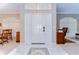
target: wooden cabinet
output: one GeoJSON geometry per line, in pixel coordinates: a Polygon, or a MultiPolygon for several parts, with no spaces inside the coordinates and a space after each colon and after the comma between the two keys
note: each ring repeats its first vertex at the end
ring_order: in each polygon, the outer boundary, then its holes
{"type": "Polygon", "coordinates": [[[57,44],[64,44],[65,42],[64,32],[57,32],[57,44]]]}
{"type": "Polygon", "coordinates": [[[16,42],[20,42],[20,32],[16,32],[16,42]]]}

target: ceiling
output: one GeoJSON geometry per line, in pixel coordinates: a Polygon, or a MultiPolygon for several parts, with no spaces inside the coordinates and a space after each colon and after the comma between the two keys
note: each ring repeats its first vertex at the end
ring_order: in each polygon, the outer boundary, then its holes
{"type": "Polygon", "coordinates": [[[79,13],[79,3],[58,3],[57,6],[57,12],[66,12],[71,13],[69,12],[74,13],[79,13]]]}
{"type": "Polygon", "coordinates": [[[20,12],[21,6],[23,4],[19,3],[0,3],[0,13],[16,13],[20,12]]]}

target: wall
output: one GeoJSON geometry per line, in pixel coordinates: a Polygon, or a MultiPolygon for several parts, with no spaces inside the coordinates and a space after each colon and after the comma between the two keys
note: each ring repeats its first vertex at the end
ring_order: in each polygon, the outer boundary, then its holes
{"type": "Polygon", "coordinates": [[[20,18],[21,21],[20,24],[21,22],[20,27],[21,35],[20,33],[21,37],[20,36],[21,40],[21,43],[25,43],[25,24],[24,11],[24,4],[21,4],[20,8],[21,6],[20,11],[20,18]]]}
{"type": "Polygon", "coordinates": [[[56,14],[56,4],[52,4],[52,23],[51,21],[52,25],[52,33],[51,31],[53,43],[56,44],[56,27],[57,23],[56,14]]]}
{"type": "Polygon", "coordinates": [[[64,12],[75,13],[79,13],[79,9],[78,5],[79,7],[79,3],[58,3],[56,4],[57,10],[57,12],[64,12]]]}

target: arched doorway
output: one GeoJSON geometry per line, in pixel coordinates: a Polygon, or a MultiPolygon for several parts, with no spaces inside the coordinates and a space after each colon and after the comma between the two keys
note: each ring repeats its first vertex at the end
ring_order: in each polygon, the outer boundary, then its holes
{"type": "Polygon", "coordinates": [[[70,37],[75,37],[75,33],[77,32],[77,20],[75,18],[71,17],[65,17],[61,19],[60,20],[60,28],[67,27],[68,27],[68,31],[67,36],[70,37]]]}

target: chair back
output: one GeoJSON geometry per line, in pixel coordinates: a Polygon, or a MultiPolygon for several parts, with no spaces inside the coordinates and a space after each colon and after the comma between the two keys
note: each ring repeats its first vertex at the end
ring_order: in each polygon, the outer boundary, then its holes
{"type": "Polygon", "coordinates": [[[68,27],[64,27],[62,28],[65,35],[65,37],[68,30],[68,27]]]}

